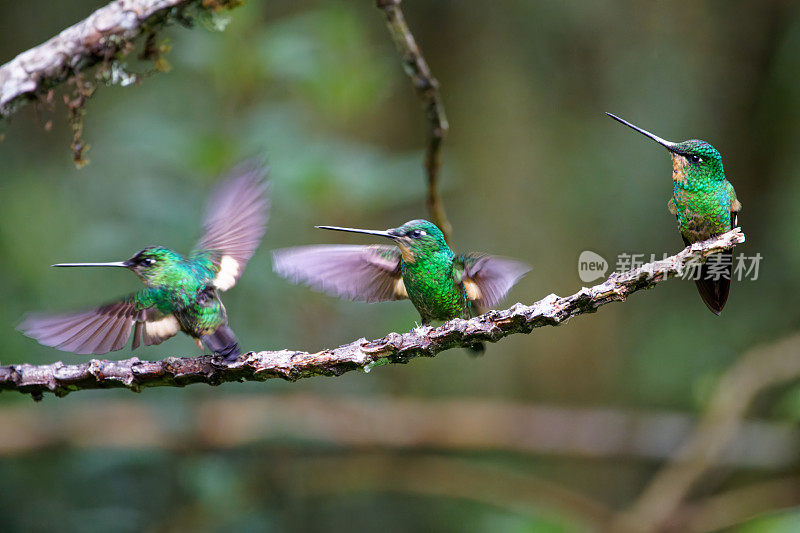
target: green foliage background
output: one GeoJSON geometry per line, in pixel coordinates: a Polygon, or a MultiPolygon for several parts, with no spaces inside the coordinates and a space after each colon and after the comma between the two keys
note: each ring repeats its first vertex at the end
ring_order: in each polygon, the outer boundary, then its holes
{"type": "MultiPolygon", "coordinates": [[[[669,159],[662,150],[603,116],[612,111],[668,139],[703,138],[718,148],[744,207],[740,220],[748,242],[736,251],[764,256],[758,281],[736,282],[722,317],[708,313],[691,283],[674,281],[566,325],[506,339],[475,360],[456,350],[439,357],[331,379],[150,390],[136,397],[125,391],[89,391],[38,405],[42,413],[60,409],[62,404],[127,400],[157,405],[167,423],[181,427],[183,413],[199,400],[257,394],[269,410],[271,394],[290,392],[357,398],[383,397],[458,398],[700,413],[717,378],[745,350],[798,329],[800,252],[797,170],[800,166],[800,13],[795,2],[726,1],[404,2],[405,13],[440,85],[452,130],[443,151],[443,196],[454,230],[453,247],[512,256],[529,261],[535,268],[511,293],[508,304],[578,291],[577,256],[591,249],[613,262],[618,253],[673,253],[683,246],[665,205],[671,190],[669,159]]],[[[265,240],[238,286],[223,298],[244,349],[317,349],[409,329],[418,317],[409,303],[367,305],[340,301],[288,284],[271,272],[270,249],[301,244],[368,241],[314,230],[315,223],[384,228],[424,216],[423,115],[373,1],[251,1],[232,12],[225,32],[171,28],[159,37],[169,40],[171,72],[146,78],[139,86],[100,88],[87,106],[85,130],[91,164],[80,171],[71,163],[69,127],[62,104],[53,113],[28,107],[0,129],[0,332],[2,364],[85,360],[37,345],[13,329],[25,311],[66,310],[103,302],[135,289],[138,281],[123,271],[50,270],[54,262],[119,260],[152,243],[188,250],[199,235],[201,206],[218,175],[243,158],[265,153],[272,168],[272,214],[265,240]]],[[[194,527],[204,530],[556,531],[585,528],[578,518],[543,509],[520,513],[463,500],[370,490],[319,493],[288,466],[356,451],[289,440],[214,452],[180,441],[174,449],[119,450],[63,446],[0,458],[0,530],[167,530],[194,527]]],[[[554,456],[530,457],[478,450],[463,457],[533,473],[620,507],[636,495],[658,465],[643,460],[591,461],[554,456]]],[[[0,61],[6,61],[87,15],[104,2],[0,2],[0,13],[7,26],[0,36],[0,61]]],[[[800,412],[799,389],[788,387],[759,404],[756,416],[795,423],[800,412]]],[[[190,339],[180,336],[160,346],[139,349],[140,359],[198,353],[190,339]]],[[[745,531],[765,531],[798,521],[798,513],[753,522],[745,531]]],[[[11,393],[0,395],[0,410],[31,400],[11,393]]],[[[739,473],[726,482],[731,486],[753,474],[739,473]]],[[[128,68],[140,71],[150,67],[131,59],[128,68]]]]}

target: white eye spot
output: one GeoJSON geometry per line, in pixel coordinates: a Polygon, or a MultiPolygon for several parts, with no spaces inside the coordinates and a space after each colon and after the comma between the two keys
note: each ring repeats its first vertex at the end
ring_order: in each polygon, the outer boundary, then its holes
{"type": "Polygon", "coordinates": [[[427,232],[423,230],[420,230],[419,233],[420,236],[426,236],[427,234],[427,232]]]}

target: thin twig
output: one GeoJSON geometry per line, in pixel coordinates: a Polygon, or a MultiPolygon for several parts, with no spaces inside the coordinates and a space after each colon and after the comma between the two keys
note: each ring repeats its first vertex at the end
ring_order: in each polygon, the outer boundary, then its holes
{"type": "Polygon", "coordinates": [[[422,102],[427,122],[427,142],[424,166],[428,176],[427,207],[433,222],[441,229],[446,239],[449,240],[453,228],[447,218],[438,188],[439,175],[441,164],[441,146],[447,134],[449,126],[439,91],[439,83],[433,76],[406,22],[400,6],[401,0],[376,0],[376,6],[385,13],[387,25],[401,58],[405,72],[411,79],[416,92],[422,102]]]}
{"type": "Polygon", "coordinates": [[[678,458],[658,472],[628,511],[619,517],[620,528],[635,531],[654,531],[664,527],[671,516],[677,511],[688,494],[705,472],[719,464],[719,459],[739,432],[750,405],[761,392],[770,387],[800,378],[800,333],[796,333],[777,342],[750,350],[732,367],[723,375],[713,395],[708,408],[697,429],[677,453],[678,458]]]}
{"type": "Polygon", "coordinates": [[[27,101],[36,99],[53,87],[101,61],[107,61],[129,45],[135,38],[142,34],[152,35],[153,31],[173,21],[188,23],[187,8],[196,7],[201,10],[213,11],[238,5],[238,0],[116,0],[92,13],[88,18],[68,28],[39,46],[29,49],[0,67],[0,119],[7,118],[27,101]]]}
{"type": "Polygon", "coordinates": [[[104,388],[128,388],[135,391],[154,386],[182,386],[193,383],[217,384],[232,381],[262,381],[276,377],[292,381],[316,375],[337,375],[356,369],[368,371],[374,366],[393,363],[405,363],[416,357],[432,357],[442,351],[458,347],[468,347],[479,341],[495,342],[507,336],[518,333],[530,333],[534,328],[560,324],[575,316],[596,311],[599,307],[612,302],[625,300],[628,295],[684,273],[687,267],[706,260],[712,254],[727,250],[746,239],[739,227],[717,237],[694,244],[675,255],[620,274],[613,274],[603,283],[566,297],[552,294],[530,306],[519,303],[506,310],[492,311],[468,320],[454,319],[436,328],[422,326],[404,334],[392,333],[380,339],[369,341],[363,338],[343,346],[314,353],[288,350],[253,352],[243,355],[235,363],[224,363],[219,357],[207,356],[184,358],[169,357],[161,361],[145,362],[135,357],[119,361],[93,359],[87,363],[66,366],[61,361],[48,365],[33,365],[27,364],[0,366],[0,390],[13,390],[31,394],[38,400],[46,391],[61,396],[77,390],[104,388]]]}

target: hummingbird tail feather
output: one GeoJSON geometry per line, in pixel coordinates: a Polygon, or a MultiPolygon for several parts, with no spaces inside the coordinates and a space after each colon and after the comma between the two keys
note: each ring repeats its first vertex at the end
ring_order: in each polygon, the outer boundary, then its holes
{"type": "Polygon", "coordinates": [[[239,349],[237,337],[228,326],[224,325],[218,328],[213,334],[201,336],[201,339],[209,349],[211,349],[215,355],[221,356],[229,363],[235,361],[241,353],[239,349]]]}
{"type": "Polygon", "coordinates": [[[468,352],[469,350],[469,355],[476,357],[482,356],[485,351],[486,347],[485,348],[485,343],[481,342],[477,342],[467,347],[468,352]]]}
{"type": "Polygon", "coordinates": [[[721,252],[722,257],[720,263],[706,263],[702,265],[700,272],[700,277],[696,281],[697,288],[703,301],[714,314],[719,315],[726,304],[730,290],[732,259],[732,251],[721,252]],[[713,276],[711,272],[713,267],[715,271],[713,276]]]}

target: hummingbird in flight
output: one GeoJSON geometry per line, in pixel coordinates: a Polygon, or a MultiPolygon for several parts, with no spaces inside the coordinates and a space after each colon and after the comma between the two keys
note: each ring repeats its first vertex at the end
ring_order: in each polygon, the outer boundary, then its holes
{"type": "MultiPolygon", "coordinates": [[[[457,255],[450,249],[438,227],[427,220],[412,220],[399,227],[382,231],[330,226],[316,226],[321,229],[376,235],[393,241],[393,245],[312,245],[273,251],[273,268],[277,273],[295,283],[302,282],[320,291],[352,300],[370,302],[410,299],[420,315],[423,326],[434,320],[446,320],[475,316],[498,303],[521,277],[531,269],[528,265],[511,259],[475,253],[457,255]]],[[[474,351],[483,351],[482,342],[471,346],[474,351]]]]}
{"type": "Polygon", "coordinates": [[[61,315],[35,314],[27,316],[18,328],[26,335],[47,346],[80,354],[103,354],[124,348],[133,330],[132,349],[142,345],[157,345],[181,331],[194,338],[201,350],[203,344],[215,354],[230,362],[240,355],[237,338],[229,326],[225,308],[218,294],[233,287],[256,249],[265,231],[269,208],[265,180],[267,168],[252,161],[236,167],[212,193],[206,211],[203,236],[189,255],[184,256],[173,250],[162,246],[148,246],[126,261],[99,263],[59,263],[54,267],[116,267],[130,269],[146,287],[118,300],[87,311],[61,315]]]}
{"type": "MultiPolygon", "coordinates": [[[[742,207],[730,182],[726,179],[720,153],[707,142],[700,140],[688,140],[680,142],[672,142],[659,137],[608,112],[608,116],[644,135],[667,149],[673,163],[673,194],[667,206],[670,213],[676,216],[680,233],[686,246],[711,238],[737,227],[739,213],[742,207]]],[[[711,260],[702,265],[696,284],[702,300],[713,313],[719,315],[727,301],[730,288],[732,261],[732,251],[720,252],[719,262],[711,260]]]]}

